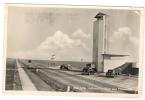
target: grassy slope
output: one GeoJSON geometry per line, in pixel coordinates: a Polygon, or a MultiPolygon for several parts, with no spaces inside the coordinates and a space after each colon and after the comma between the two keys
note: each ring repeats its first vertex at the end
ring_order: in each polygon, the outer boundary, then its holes
{"type": "Polygon", "coordinates": [[[21,82],[19,76],[19,72],[17,71],[16,60],[16,59],[11,58],[7,58],[6,61],[6,85],[5,89],[8,90],[21,90],[22,89],[21,82]]]}

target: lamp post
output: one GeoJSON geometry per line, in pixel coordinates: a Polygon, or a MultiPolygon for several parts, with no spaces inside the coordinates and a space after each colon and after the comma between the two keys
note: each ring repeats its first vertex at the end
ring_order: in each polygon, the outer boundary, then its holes
{"type": "Polygon", "coordinates": [[[56,64],[54,62],[55,58],[55,54],[53,54],[50,59],[51,59],[51,66],[54,66],[56,64]]]}

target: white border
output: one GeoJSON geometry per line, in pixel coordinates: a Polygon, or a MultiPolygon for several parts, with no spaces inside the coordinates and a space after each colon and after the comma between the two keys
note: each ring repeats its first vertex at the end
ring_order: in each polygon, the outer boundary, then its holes
{"type": "MultiPolygon", "coordinates": [[[[0,7],[2,8],[1,11],[0,19],[3,23],[4,8],[4,3],[28,3],[43,4],[66,4],[81,5],[99,5],[114,6],[130,6],[145,7],[145,1],[143,0],[98,0],[100,1],[96,0],[91,0],[93,1],[89,0],[88,1],[86,0],[79,1],[77,0],[71,0],[73,1],[67,0],[54,0],[50,1],[50,0],[49,1],[43,0],[27,0],[23,1],[17,0],[4,0],[6,1],[2,1],[2,4],[0,0],[0,7]]],[[[0,59],[1,60],[0,64],[2,64],[3,52],[3,39],[0,39],[0,45],[1,49],[0,50],[1,50],[0,55],[1,58],[0,59]]],[[[78,98],[80,97],[74,98],[75,97],[70,97],[69,99],[73,99],[73,98],[78,100],[79,99],[85,99],[83,100],[94,99],[92,100],[96,99],[91,97],[87,98],[85,97],[78,98]]],[[[3,24],[2,22],[0,25],[0,38],[3,38],[3,24]]],[[[18,99],[26,98],[25,96],[10,96],[6,95],[10,98],[8,99],[11,99],[11,97],[14,97],[18,99]]],[[[43,97],[41,96],[37,97],[39,96],[29,96],[28,98],[32,99],[33,98],[31,97],[36,97],[35,98],[37,100],[42,98],[45,99],[43,98],[47,99],[43,96],[43,97]]],[[[69,97],[56,97],[56,99],[59,99],[68,100],[68,98],[69,97]]],[[[55,98],[50,96],[51,99],[53,99],[55,98]]],[[[0,80],[2,81],[2,79],[0,76],[0,80]]],[[[104,100],[105,100],[105,98],[100,98],[104,100]]],[[[106,100],[108,100],[108,98],[106,98],[106,100]]],[[[143,75],[145,73],[144,71],[143,75]]],[[[115,97],[114,99],[116,99],[115,97]]],[[[122,98],[120,99],[122,100],[122,98]]]]}

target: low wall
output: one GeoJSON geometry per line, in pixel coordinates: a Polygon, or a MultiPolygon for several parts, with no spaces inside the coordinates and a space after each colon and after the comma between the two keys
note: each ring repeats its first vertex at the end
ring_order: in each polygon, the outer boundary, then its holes
{"type": "Polygon", "coordinates": [[[107,72],[109,68],[110,69],[114,69],[124,64],[125,64],[126,60],[104,60],[104,72],[107,72]]]}

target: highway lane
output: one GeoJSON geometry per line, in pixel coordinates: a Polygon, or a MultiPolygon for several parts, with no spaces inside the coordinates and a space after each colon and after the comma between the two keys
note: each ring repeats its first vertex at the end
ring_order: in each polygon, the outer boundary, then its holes
{"type": "Polygon", "coordinates": [[[88,79],[74,74],[69,74],[67,71],[67,73],[64,71],[59,70],[55,70],[47,69],[48,70],[40,69],[42,70],[38,70],[40,71],[46,75],[46,76],[50,77],[61,82],[61,83],[66,84],[70,86],[74,86],[73,87],[78,89],[83,92],[96,92],[105,93],[103,92],[108,93],[124,93],[124,92],[116,89],[120,88],[109,84],[98,82],[100,81],[92,80],[88,79]]]}

